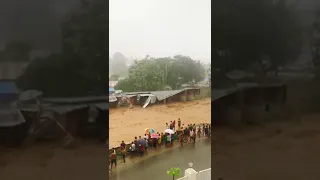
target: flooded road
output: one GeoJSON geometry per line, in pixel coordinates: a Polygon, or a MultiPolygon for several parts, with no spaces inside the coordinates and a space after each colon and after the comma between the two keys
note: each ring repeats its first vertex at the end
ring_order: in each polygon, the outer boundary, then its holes
{"type": "Polygon", "coordinates": [[[181,175],[184,176],[184,170],[188,168],[188,162],[194,162],[194,167],[197,171],[209,168],[211,167],[211,144],[209,140],[200,140],[195,144],[189,144],[182,147],[173,148],[173,149],[155,156],[146,157],[147,159],[142,160],[138,162],[133,163],[128,159],[126,164],[118,167],[113,170],[112,174],[110,179],[115,180],[122,180],[143,179],[162,180],[169,179],[173,179],[168,176],[166,172],[172,167],[179,167],[182,171],[181,175]]]}

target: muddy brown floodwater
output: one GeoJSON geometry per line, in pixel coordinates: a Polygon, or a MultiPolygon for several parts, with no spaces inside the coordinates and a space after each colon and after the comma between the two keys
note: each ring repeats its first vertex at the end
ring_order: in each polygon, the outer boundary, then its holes
{"type": "Polygon", "coordinates": [[[214,139],[212,143],[212,168],[213,174],[212,179],[215,180],[221,177],[225,180],[298,180],[306,179],[311,180],[320,180],[320,173],[319,169],[320,165],[320,113],[303,117],[299,121],[295,121],[272,123],[258,127],[245,127],[235,130],[216,128],[213,134],[214,139]]]}
{"type": "Polygon", "coordinates": [[[54,142],[41,143],[25,149],[21,149],[0,151],[0,180],[19,180],[23,179],[28,180],[28,179],[37,180],[69,180],[73,179],[80,180],[90,180],[88,179],[104,180],[108,179],[108,147],[104,147],[103,145],[96,142],[90,142],[84,141],[78,142],[78,146],[74,148],[68,149],[61,148],[61,143],[52,143],[54,142]]]}
{"type": "Polygon", "coordinates": [[[144,108],[137,106],[132,109],[125,108],[113,109],[109,109],[109,127],[110,147],[118,147],[123,139],[126,142],[131,142],[135,136],[144,136],[144,128],[152,128],[156,131],[161,132],[165,129],[165,123],[169,123],[171,121],[176,120],[180,118],[183,124],[194,123],[198,124],[203,123],[211,123],[211,98],[207,98],[205,99],[185,102],[171,103],[167,104],[166,106],[162,104],[149,106],[144,109],[144,108]]]}

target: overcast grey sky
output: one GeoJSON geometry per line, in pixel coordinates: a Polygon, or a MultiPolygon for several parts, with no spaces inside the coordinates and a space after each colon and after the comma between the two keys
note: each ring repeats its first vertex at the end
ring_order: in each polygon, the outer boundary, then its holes
{"type": "Polygon", "coordinates": [[[115,52],[121,52],[128,58],[141,58],[146,56],[147,54],[153,57],[173,56],[179,54],[186,55],[198,60],[201,60],[207,63],[211,61],[211,0],[109,0],[109,29],[109,40],[110,56],[115,52]]]}

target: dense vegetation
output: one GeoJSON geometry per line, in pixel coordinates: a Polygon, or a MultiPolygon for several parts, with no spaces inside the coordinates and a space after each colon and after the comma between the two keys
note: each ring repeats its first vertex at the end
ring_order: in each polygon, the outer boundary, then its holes
{"type": "Polygon", "coordinates": [[[108,13],[107,5],[108,1],[100,0],[96,0],[89,3],[82,0],[82,7],[67,15],[62,25],[62,52],[58,54],[53,54],[47,57],[34,59],[30,64],[23,75],[19,78],[18,83],[19,87],[23,89],[37,89],[43,91],[46,96],[78,96],[92,94],[99,94],[108,92],[108,45],[108,17],[106,13],[108,13]]]}
{"type": "Polygon", "coordinates": [[[126,56],[116,52],[111,58],[108,53],[108,32],[107,1],[101,0],[96,0],[89,3],[83,1],[82,8],[68,15],[62,25],[62,51],[58,54],[53,54],[47,57],[34,59],[28,67],[25,73],[18,81],[18,85],[23,89],[37,89],[42,91],[48,96],[78,96],[82,95],[107,93],[109,76],[108,70],[111,70],[111,79],[126,78],[121,80],[116,88],[126,91],[158,90],[163,89],[177,89],[183,84],[194,84],[203,80],[206,74],[211,74],[215,85],[219,85],[223,81],[226,74],[234,69],[249,71],[254,71],[264,76],[270,71],[277,72],[279,68],[287,63],[296,59],[300,53],[302,42],[302,30],[293,7],[286,5],[285,0],[280,0],[275,3],[271,0],[228,0],[212,1],[212,62],[208,71],[200,62],[184,56],[154,58],[147,56],[143,59],[137,60],[128,68],[126,56]]]}
{"type": "Polygon", "coordinates": [[[200,82],[205,79],[206,73],[205,68],[201,62],[192,59],[186,56],[179,55],[174,57],[152,58],[147,56],[145,59],[135,61],[133,65],[129,67],[128,73],[128,77],[118,82],[116,89],[120,89],[124,91],[148,91],[155,90],[174,89],[178,89],[184,84],[192,85],[196,83],[200,82]]]}
{"type": "Polygon", "coordinates": [[[226,0],[222,1],[213,1],[212,18],[212,65],[214,69],[212,75],[216,82],[224,76],[228,72],[235,69],[248,71],[252,70],[263,75],[271,71],[277,72],[279,67],[283,66],[288,62],[296,60],[300,52],[302,44],[302,30],[295,11],[293,7],[286,4],[285,0],[274,1],[270,0],[226,0]]]}

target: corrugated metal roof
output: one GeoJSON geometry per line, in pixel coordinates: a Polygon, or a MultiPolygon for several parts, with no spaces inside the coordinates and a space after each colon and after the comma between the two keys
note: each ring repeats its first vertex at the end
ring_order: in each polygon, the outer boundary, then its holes
{"type": "Polygon", "coordinates": [[[73,111],[78,110],[83,108],[87,108],[89,106],[87,105],[64,105],[62,106],[54,106],[46,108],[46,109],[55,111],[61,114],[63,114],[73,111]]]}
{"type": "Polygon", "coordinates": [[[64,104],[81,103],[85,103],[97,101],[98,102],[104,101],[108,102],[109,100],[109,96],[97,96],[93,97],[82,97],[66,98],[44,98],[43,101],[49,103],[57,103],[64,104]]]}
{"type": "Polygon", "coordinates": [[[186,90],[191,90],[200,89],[198,88],[186,88],[179,90],[175,90],[159,91],[150,91],[134,92],[127,92],[123,94],[127,96],[130,95],[148,94],[152,94],[156,96],[159,101],[163,100],[167,98],[175,95],[186,90]]]}
{"type": "Polygon", "coordinates": [[[265,84],[253,83],[238,83],[236,87],[232,88],[224,89],[213,89],[211,94],[212,100],[212,101],[217,100],[221,98],[229,95],[238,91],[239,90],[254,88],[259,87],[265,87],[263,88],[270,87],[277,87],[285,85],[282,83],[265,84]]]}
{"type": "Polygon", "coordinates": [[[117,101],[117,97],[114,95],[110,95],[109,98],[109,102],[116,102],[117,101]]]}
{"type": "Polygon", "coordinates": [[[159,101],[163,100],[167,98],[175,95],[187,90],[199,90],[199,88],[185,88],[180,90],[176,90],[160,91],[151,91],[150,93],[156,96],[159,101]]]}
{"type": "Polygon", "coordinates": [[[163,100],[167,98],[175,95],[181,92],[185,91],[184,88],[183,90],[179,90],[163,91],[154,91],[150,93],[154,95],[155,95],[159,101],[163,100]]]}
{"type": "Polygon", "coordinates": [[[109,103],[98,103],[93,105],[95,106],[95,107],[101,110],[108,110],[109,108],[109,103]]]}
{"type": "Polygon", "coordinates": [[[150,94],[151,91],[143,91],[139,92],[125,92],[122,94],[127,95],[132,95],[145,94],[150,94]]]}
{"type": "Polygon", "coordinates": [[[1,82],[0,80],[0,94],[18,94],[19,92],[18,88],[16,86],[15,82],[11,81],[5,81],[1,82]]]}
{"type": "Polygon", "coordinates": [[[213,89],[211,95],[212,93],[211,97],[212,101],[214,101],[229,95],[238,91],[238,89],[236,88],[229,88],[227,89],[213,89]]]}
{"type": "Polygon", "coordinates": [[[155,95],[148,93],[150,94],[140,94],[138,95],[142,97],[147,96],[155,96],[155,95]]]}

